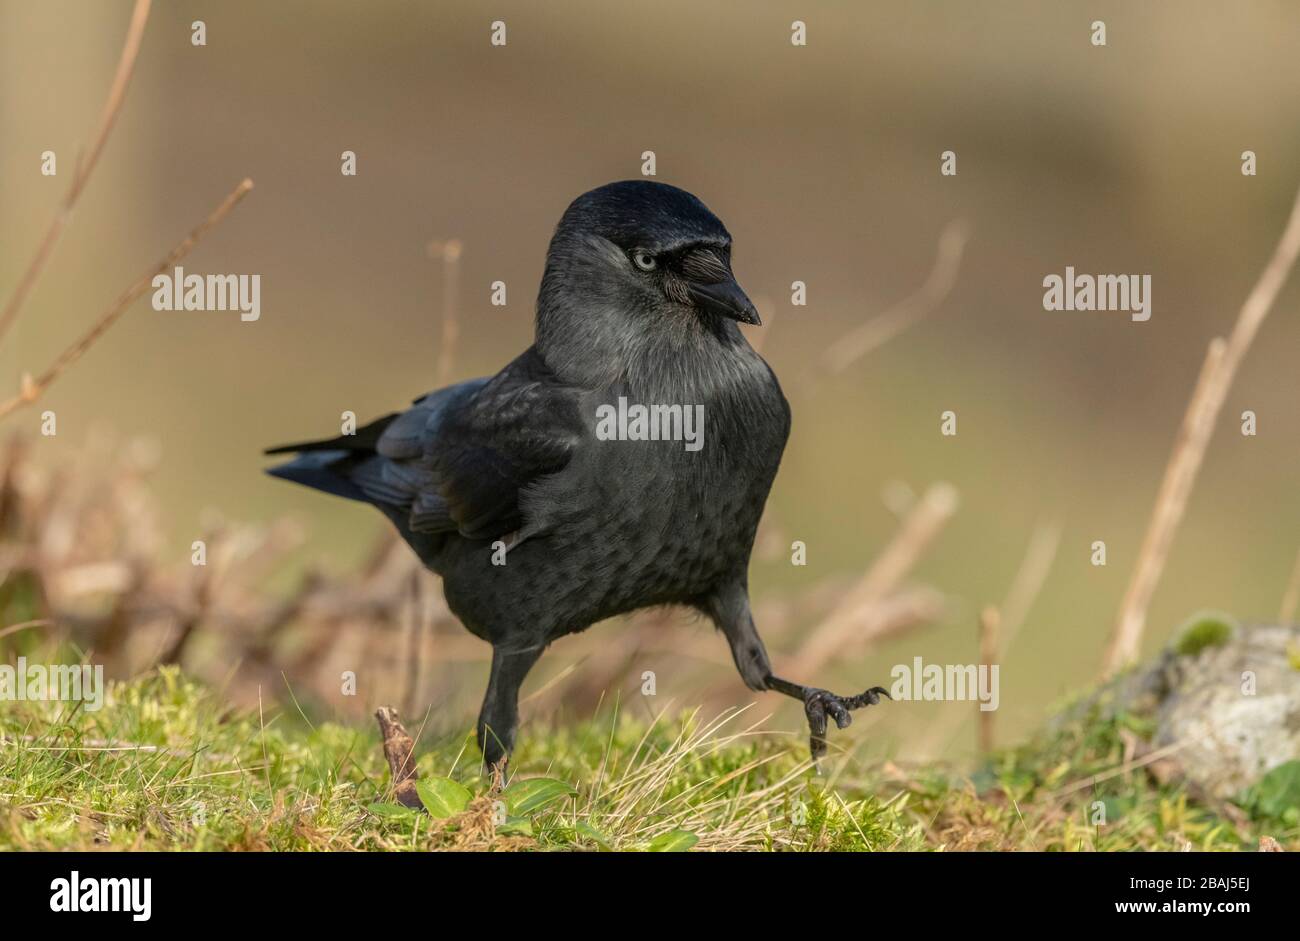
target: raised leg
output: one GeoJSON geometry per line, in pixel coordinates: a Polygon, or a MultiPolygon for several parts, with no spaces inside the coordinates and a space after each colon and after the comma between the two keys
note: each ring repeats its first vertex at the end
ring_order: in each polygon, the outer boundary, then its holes
{"type": "Polygon", "coordinates": [[[823,689],[800,685],[769,674],[767,678],[767,688],[803,701],[810,731],[810,754],[815,761],[827,752],[826,737],[828,716],[834,720],[838,728],[844,729],[852,722],[851,711],[878,703],[880,696],[891,698],[883,687],[872,687],[855,696],[842,697],[823,689]]]}
{"type": "Polygon", "coordinates": [[[500,769],[504,781],[505,766],[514,744],[518,721],[518,692],[527,674],[543,652],[543,647],[520,650],[512,650],[494,646],[489,682],[477,724],[477,739],[488,770],[500,769]]]}
{"type": "Polygon", "coordinates": [[[823,689],[805,686],[773,675],[763,643],[756,630],[749,605],[747,588],[743,583],[731,586],[710,598],[703,606],[727,638],[738,670],[747,686],[757,691],[771,690],[799,700],[803,703],[810,732],[809,744],[812,759],[819,759],[827,752],[826,735],[829,716],[841,730],[851,723],[851,711],[878,703],[880,696],[891,698],[883,687],[872,687],[855,696],[842,697],[823,689]]]}

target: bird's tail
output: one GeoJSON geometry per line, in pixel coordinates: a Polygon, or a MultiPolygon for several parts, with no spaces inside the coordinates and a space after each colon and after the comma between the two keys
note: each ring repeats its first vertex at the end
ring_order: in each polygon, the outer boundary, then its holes
{"type": "Polygon", "coordinates": [[[343,435],[336,438],[302,442],[268,449],[263,453],[270,455],[296,453],[297,457],[285,463],[266,469],[269,475],[288,480],[331,494],[364,502],[374,502],[356,482],[358,475],[364,473],[364,465],[380,459],[375,451],[378,440],[384,429],[398,416],[394,413],[369,424],[350,435],[343,435]]]}

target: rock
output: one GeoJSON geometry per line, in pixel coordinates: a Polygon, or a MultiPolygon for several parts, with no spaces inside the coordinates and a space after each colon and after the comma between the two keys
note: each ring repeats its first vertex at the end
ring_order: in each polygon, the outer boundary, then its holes
{"type": "Polygon", "coordinates": [[[1235,796],[1282,763],[1300,759],[1300,626],[1262,626],[1240,627],[1219,616],[1202,616],[1190,623],[1155,663],[1122,679],[1118,700],[1156,720],[1154,748],[1174,747],[1170,755],[1188,782],[1218,799],[1235,796]]]}

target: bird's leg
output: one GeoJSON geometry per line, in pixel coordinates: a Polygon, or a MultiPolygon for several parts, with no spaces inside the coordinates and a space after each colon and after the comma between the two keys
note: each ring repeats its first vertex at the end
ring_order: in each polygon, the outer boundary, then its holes
{"type": "Polygon", "coordinates": [[[528,672],[543,652],[543,646],[516,651],[494,646],[489,683],[477,723],[476,737],[489,773],[498,773],[504,784],[507,760],[514,744],[518,721],[518,692],[528,672]]]}
{"type": "Polygon", "coordinates": [[[797,684],[769,674],[766,678],[767,688],[799,700],[803,703],[810,730],[810,752],[814,760],[820,759],[827,751],[826,737],[828,716],[834,720],[839,729],[846,728],[851,722],[851,711],[870,705],[878,704],[880,695],[891,698],[883,687],[872,687],[855,696],[841,697],[826,690],[797,684]]]}
{"type": "Polygon", "coordinates": [[[728,587],[708,600],[704,607],[727,638],[738,670],[749,688],[758,691],[772,690],[797,699],[803,703],[810,731],[810,753],[815,761],[827,752],[826,737],[828,715],[841,730],[850,724],[852,710],[879,703],[879,696],[891,697],[883,687],[872,687],[855,696],[842,697],[823,689],[805,686],[774,676],[763,643],[754,624],[745,585],[737,584],[728,587]]]}

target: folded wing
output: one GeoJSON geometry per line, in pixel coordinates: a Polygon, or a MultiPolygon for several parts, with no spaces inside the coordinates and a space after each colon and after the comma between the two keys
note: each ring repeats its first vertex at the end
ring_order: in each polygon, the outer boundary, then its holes
{"type": "Polygon", "coordinates": [[[576,391],[560,382],[532,348],[493,377],[471,380],[433,392],[415,401],[409,410],[384,417],[348,436],[275,448],[266,453],[298,452],[298,457],[267,472],[323,491],[376,505],[394,520],[405,535],[456,532],[470,539],[494,539],[526,527],[520,507],[520,490],[564,468],[581,438],[576,391]]]}

